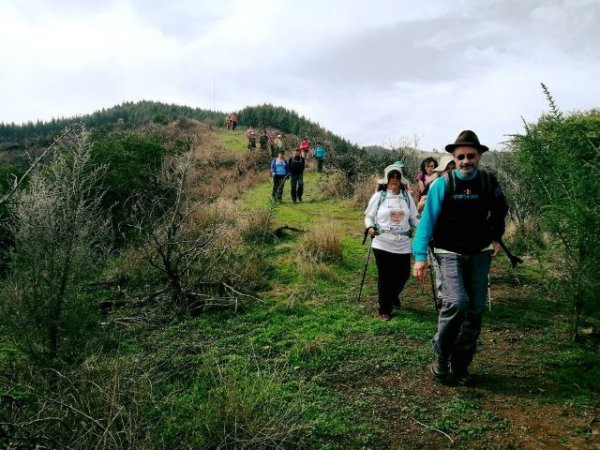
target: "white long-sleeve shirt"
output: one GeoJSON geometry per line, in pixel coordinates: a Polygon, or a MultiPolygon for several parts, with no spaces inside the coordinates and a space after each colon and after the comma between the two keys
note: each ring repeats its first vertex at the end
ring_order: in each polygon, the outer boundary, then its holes
{"type": "Polygon", "coordinates": [[[419,222],[417,210],[414,200],[406,191],[402,191],[398,194],[393,194],[392,191],[381,191],[375,193],[371,198],[365,211],[365,225],[367,228],[377,226],[379,233],[373,240],[372,247],[378,249],[394,253],[406,254],[412,252],[411,243],[409,238],[409,234],[411,226],[416,227],[419,222]]]}

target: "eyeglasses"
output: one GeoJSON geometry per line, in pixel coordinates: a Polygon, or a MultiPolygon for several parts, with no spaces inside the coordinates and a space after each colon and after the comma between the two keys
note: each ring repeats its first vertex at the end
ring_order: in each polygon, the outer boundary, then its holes
{"type": "Polygon", "coordinates": [[[393,178],[395,179],[399,179],[399,180],[401,179],[401,175],[397,173],[390,173],[388,176],[388,180],[393,178]]]}
{"type": "Polygon", "coordinates": [[[475,159],[478,154],[476,153],[469,153],[467,154],[461,154],[456,156],[456,158],[460,161],[464,160],[466,156],[467,160],[471,160],[475,159]]]}

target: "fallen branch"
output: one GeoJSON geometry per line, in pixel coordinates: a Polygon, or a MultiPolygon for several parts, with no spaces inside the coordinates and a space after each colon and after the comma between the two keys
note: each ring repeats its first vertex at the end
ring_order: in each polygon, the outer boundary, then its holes
{"type": "Polygon", "coordinates": [[[422,426],[427,429],[438,432],[439,433],[446,437],[452,444],[454,443],[453,439],[446,433],[441,430],[438,429],[430,426],[419,421],[412,417],[410,418],[416,423],[422,426]]]}
{"type": "Polygon", "coordinates": [[[241,292],[235,289],[231,286],[223,282],[222,284],[226,289],[227,290],[231,291],[243,297],[249,297],[259,302],[263,301],[261,299],[252,295],[241,292]]]}

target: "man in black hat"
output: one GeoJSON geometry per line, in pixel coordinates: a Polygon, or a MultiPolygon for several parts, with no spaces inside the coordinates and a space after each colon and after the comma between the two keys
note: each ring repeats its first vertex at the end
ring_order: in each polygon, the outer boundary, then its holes
{"type": "Polygon", "coordinates": [[[501,189],[493,175],[477,169],[481,156],[489,148],[481,144],[476,134],[470,130],[461,132],[454,143],[446,146],[446,151],[452,154],[457,168],[444,176],[444,182],[433,183],[430,189],[413,244],[414,264],[412,274],[420,280],[424,279],[427,266],[427,246],[433,239],[434,255],[439,265],[442,283],[443,304],[439,312],[437,332],[432,341],[435,358],[429,369],[437,380],[446,382],[451,374],[456,384],[465,385],[470,383],[468,368],[474,356],[479,335],[487,296],[488,275],[492,257],[496,256],[500,251],[499,241],[504,231],[504,220],[508,210],[507,204],[501,189]]]}

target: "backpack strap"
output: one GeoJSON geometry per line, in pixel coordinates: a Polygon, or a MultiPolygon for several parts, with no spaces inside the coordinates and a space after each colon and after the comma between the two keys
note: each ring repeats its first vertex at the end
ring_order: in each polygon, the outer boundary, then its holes
{"type": "Polygon", "coordinates": [[[482,196],[489,205],[491,202],[495,188],[494,184],[497,182],[492,174],[484,170],[480,170],[480,179],[482,191],[482,196]]]}
{"type": "Polygon", "coordinates": [[[445,183],[445,187],[444,200],[448,199],[449,198],[455,193],[456,185],[456,175],[455,175],[453,170],[449,172],[448,172],[443,175],[445,183]]]}
{"type": "Polygon", "coordinates": [[[374,219],[374,224],[377,228],[378,226],[376,221],[377,219],[377,214],[381,204],[386,197],[387,195],[387,191],[388,190],[384,189],[380,192],[379,200],[378,201],[377,208],[375,212],[374,219]]]}

